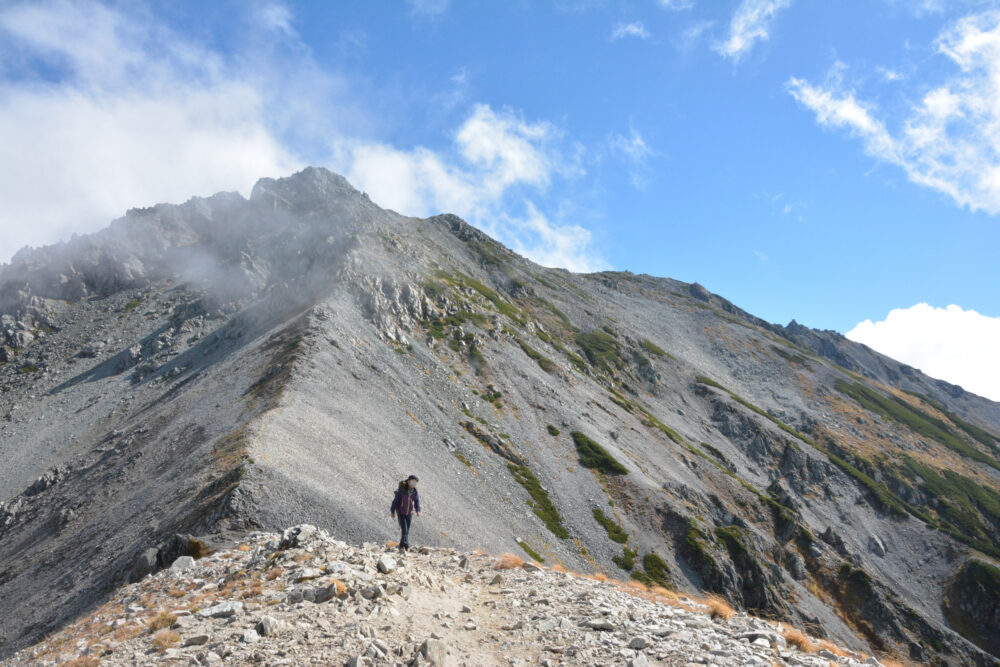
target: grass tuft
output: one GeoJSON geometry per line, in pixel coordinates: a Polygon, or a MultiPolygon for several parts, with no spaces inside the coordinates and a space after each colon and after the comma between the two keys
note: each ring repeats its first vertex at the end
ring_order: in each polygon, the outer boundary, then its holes
{"type": "Polygon", "coordinates": [[[709,614],[712,619],[720,619],[723,621],[729,621],[735,614],[735,612],[727,600],[720,595],[716,594],[710,594],[704,599],[704,603],[709,609],[709,614]]]}
{"type": "Polygon", "coordinates": [[[500,555],[497,560],[494,567],[499,570],[514,569],[522,567],[525,561],[516,555],[508,552],[500,555]]]}
{"type": "Polygon", "coordinates": [[[155,648],[162,653],[181,642],[181,636],[177,632],[165,629],[161,629],[152,636],[152,642],[155,648]]]}

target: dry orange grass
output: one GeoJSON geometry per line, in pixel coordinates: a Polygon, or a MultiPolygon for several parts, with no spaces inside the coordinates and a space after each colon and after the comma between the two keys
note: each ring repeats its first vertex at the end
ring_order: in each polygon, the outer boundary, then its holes
{"type": "Polygon", "coordinates": [[[127,625],[115,629],[112,635],[112,638],[119,643],[135,638],[144,632],[145,628],[137,625],[127,625]]]}
{"type": "Polygon", "coordinates": [[[652,594],[658,597],[676,601],[678,600],[678,596],[675,592],[661,586],[654,586],[649,590],[652,594]]]}
{"type": "Polygon", "coordinates": [[[181,636],[176,632],[164,629],[155,633],[152,638],[152,642],[155,648],[161,652],[163,652],[181,642],[181,636]]]}
{"type": "Polygon", "coordinates": [[[304,553],[297,554],[294,558],[295,561],[299,563],[305,562],[314,558],[315,554],[307,552],[302,552],[304,553]]]}
{"type": "Polygon", "coordinates": [[[159,611],[151,620],[148,626],[150,632],[155,632],[162,629],[171,627],[177,619],[177,616],[165,611],[159,611]]]}
{"type": "Polygon", "coordinates": [[[818,649],[825,649],[839,657],[847,657],[847,653],[843,649],[832,642],[826,639],[818,641],[818,649]]]}
{"type": "Polygon", "coordinates": [[[174,598],[178,598],[183,597],[187,594],[186,591],[181,590],[176,588],[173,588],[167,591],[167,596],[174,598]]]}
{"type": "Polygon", "coordinates": [[[816,645],[806,634],[795,628],[784,628],[782,634],[788,644],[796,647],[801,651],[809,653],[817,652],[819,649],[816,645]]]}
{"type": "Polygon", "coordinates": [[[394,548],[398,547],[399,543],[398,541],[387,540],[384,545],[389,548],[394,548]]]}
{"type": "Polygon", "coordinates": [[[237,547],[238,550],[242,552],[247,552],[251,550],[251,546],[243,544],[237,547]]]}
{"type": "Polygon", "coordinates": [[[711,594],[706,596],[702,603],[709,608],[709,614],[712,619],[721,619],[726,622],[733,617],[735,613],[733,609],[726,599],[717,594],[711,594]]]}
{"type": "Polygon", "coordinates": [[[495,569],[513,569],[522,567],[525,562],[523,559],[512,553],[504,553],[499,556],[495,565],[495,569]]]}
{"type": "Polygon", "coordinates": [[[639,581],[634,580],[630,580],[621,584],[623,588],[645,593],[649,591],[649,587],[645,584],[639,581]]]}
{"type": "Polygon", "coordinates": [[[101,663],[101,658],[94,656],[81,656],[64,663],[64,667],[98,667],[101,663]]]}
{"type": "Polygon", "coordinates": [[[551,570],[556,572],[565,573],[569,572],[567,568],[562,565],[557,563],[557,564],[552,565],[551,570]]]}
{"type": "Polygon", "coordinates": [[[604,582],[608,580],[608,578],[606,574],[600,572],[596,572],[588,576],[588,578],[600,582],[604,582]]]}
{"type": "Polygon", "coordinates": [[[268,581],[272,581],[278,577],[283,573],[283,569],[280,567],[274,567],[267,571],[264,576],[268,581]]]}
{"type": "Polygon", "coordinates": [[[336,588],[336,594],[338,598],[342,597],[346,595],[347,589],[346,585],[342,581],[335,579],[330,582],[330,585],[334,585],[336,588]]]}

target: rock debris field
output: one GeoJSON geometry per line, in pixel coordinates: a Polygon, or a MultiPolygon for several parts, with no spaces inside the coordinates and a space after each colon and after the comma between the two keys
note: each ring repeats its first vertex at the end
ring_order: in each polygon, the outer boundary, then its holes
{"type": "Polygon", "coordinates": [[[252,533],[234,548],[202,557],[181,556],[170,567],[123,588],[102,607],[7,660],[2,665],[302,665],[625,665],[632,667],[647,665],[879,665],[878,660],[791,631],[777,624],[706,604],[667,591],[547,568],[506,554],[499,557],[424,546],[401,555],[389,545],[350,546],[309,525],[300,525],[279,533],[252,533]]]}

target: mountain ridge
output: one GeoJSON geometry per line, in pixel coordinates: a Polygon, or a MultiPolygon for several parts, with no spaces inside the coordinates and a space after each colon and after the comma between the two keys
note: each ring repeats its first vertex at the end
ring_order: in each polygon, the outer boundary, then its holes
{"type": "MultiPolygon", "coordinates": [[[[0,451],[11,464],[0,477],[0,586],[12,604],[33,605],[45,594],[34,581],[90,541],[76,572],[88,585],[66,579],[65,614],[85,608],[126,578],[168,564],[190,533],[226,533],[312,522],[354,541],[392,536],[381,498],[397,477],[417,468],[432,471],[427,494],[438,508],[417,527],[438,543],[498,551],[524,548],[577,569],[592,568],[646,577],[665,570],[673,587],[719,592],[740,605],[820,631],[843,642],[941,662],[990,664],[968,618],[991,622],[990,591],[974,600],[975,561],[995,567],[996,452],[1000,405],[918,372],[833,333],[766,323],[696,284],[619,272],[580,274],[538,267],[451,214],[415,220],[379,208],[340,176],[312,167],[286,179],[260,179],[248,199],[232,193],[132,211],[103,232],[18,255],[0,270],[0,313],[5,313],[0,376],[0,451]]],[[[1,652],[9,652],[61,622],[48,608],[28,619],[3,620],[1,652]]]]}

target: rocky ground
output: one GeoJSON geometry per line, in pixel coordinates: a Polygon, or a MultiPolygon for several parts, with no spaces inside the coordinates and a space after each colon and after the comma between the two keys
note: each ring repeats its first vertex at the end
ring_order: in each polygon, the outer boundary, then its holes
{"type": "Polygon", "coordinates": [[[124,588],[99,609],[0,665],[143,665],[147,664],[306,665],[663,665],[879,665],[879,660],[807,637],[778,624],[734,612],[716,599],[697,601],[666,590],[547,568],[506,554],[498,558],[479,552],[465,554],[449,548],[419,547],[402,555],[390,545],[350,546],[307,524],[281,533],[254,533],[233,548],[199,558],[181,556],[168,568],[124,588]]]}

